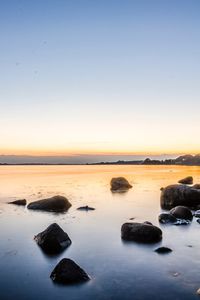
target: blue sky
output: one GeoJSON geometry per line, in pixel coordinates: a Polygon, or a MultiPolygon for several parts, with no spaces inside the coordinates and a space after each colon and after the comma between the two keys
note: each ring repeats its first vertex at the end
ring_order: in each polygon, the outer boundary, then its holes
{"type": "Polygon", "coordinates": [[[197,139],[199,128],[200,93],[199,89],[200,69],[200,20],[199,16],[200,4],[199,0],[183,1],[170,0],[107,1],[60,1],[22,1],[0,1],[0,89],[1,93],[0,102],[1,107],[0,130],[0,151],[4,154],[56,154],[64,155],[103,153],[107,154],[118,153],[122,154],[199,153],[199,143],[197,139]]]}

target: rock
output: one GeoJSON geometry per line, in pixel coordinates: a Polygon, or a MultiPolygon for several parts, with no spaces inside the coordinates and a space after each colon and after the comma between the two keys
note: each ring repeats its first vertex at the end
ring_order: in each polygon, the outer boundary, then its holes
{"type": "Polygon", "coordinates": [[[166,254],[172,252],[172,250],[170,248],[166,247],[160,247],[156,249],[155,252],[157,252],[159,254],[166,254]]]}
{"type": "Polygon", "coordinates": [[[63,259],[62,259],[54,269],[51,274],[50,277],[54,282],[65,284],[70,284],[82,282],[89,280],[90,278],[86,272],[76,264],[73,260],[65,258],[63,259]]]}
{"type": "Polygon", "coordinates": [[[200,218],[200,210],[197,210],[196,212],[195,210],[194,217],[199,218],[200,218]]]}
{"type": "Polygon", "coordinates": [[[200,295],[200,287],[196,292],[197,295],[200,295]]]}
{"type": "Polygon", "coordinates": [[[177,220],[173,225],[179,226],[180,225],[189,225],[191,223],[190,220],[181,219],[177,219],[177,220]]]}
{"type": "Polygon", "coordinates": [[[187,207],[181,206],[177,206],[175,207],[170,210],[170,214],[178,219],[182,219],[192,221],[193,217],[192,213],[187,207]]]}
{"type": "Polygon", "coordinates": [[[120,177],[116,178],[112,178],[111,182],[110,183],[111,187],[111,191],[120,191],[129,190],[127,189],[132,188],[132,184],[131,186],[128,181],[123,177],[120,177]]]}
{"type": "Polygon", "coordinates": [[[78,210],[82,210],[86,211],[91,210],[95,210],[95,208],[91,207],[90,207],[86,205],[87,206],[83,206],[76,209],[78,210]]]}
{"type": "Polygon", "coordinates": [[[193,184],[193,177],[189,176],[187,177],[182,179],[178,181],[178,183],[185,184],[193,184]]]}
{"type": "Polygon", "coordinates": [[[121,228],[121,235],[122,239],[130,241],[133,241],[145,243],[154,243],[160,241],[162,238],[162,231],[157,227],[152,225],[141,223],[137,223],[133,222],[135,223],[124,223],[121,228]]]}
{"type": "Polygon", "coordinates": [[[21,206],[25,206],[26,204],[26,199],[20,199],[22,200],[17,200],[10,202],[9,203],[9,204],[13,204],[21,206]]]}
{"type": "Polygon", "coordinates": [[[53,212],[62,212],[66,211],[71,207],[71,203],[69,202],[67,198],[58,195],[50,198],[40,200],[32,202],[27,206],[28,209],[39,210],[41,210],[53,212]]]}
{"type": "Polygon", "coordinates": [[[146,221],[144,222],[143,223],[143,224],[152,225],[154,224],[150,223],[152,222],[146,221]]]}
{"type": "Polygon", "coordinates": [[[200,218],[198,218],[197,221],[200,225],[200,218]]]}
{"type": "Polygon", "coordinates": [[[175,184],[177,185],[171,185],[166,187],[161,193],[160,203],[162,208],[165,209],[170,209],[176,206],[183,205],[181,206],[194,207],[200,205],[200,190],[194,189],[193,188],[186,185],[181,185],[175,184]]]}
{"type": "Polygon", "coordinates": [[[35,236],[34,238],[37,243],[45,252],[52,253],[57,253],[63,250],[68,247],[71,243],[71,241],[69,237],[66,232],[64,232],[60,226],[58,224],[54,223],[47,227],[47,229],[40,233],[35,236]]]}
{"type": "Polygon", "coordinates": [[[163,224],[167,224],[171,223],[172,224],[176,223],[177,220],[176,217],[168,213],[161,213],[159,216],[159,222],[163,224]]]}
{"type": "Polygon", "coordinates": [[[196,184],[192,186],[193,189],[197,189],[200,190],[200,184],[196,184]]]}

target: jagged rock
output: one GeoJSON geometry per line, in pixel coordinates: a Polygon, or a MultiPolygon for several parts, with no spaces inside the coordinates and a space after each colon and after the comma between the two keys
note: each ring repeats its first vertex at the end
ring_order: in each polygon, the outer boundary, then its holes
{"type": "Polygon", "coordinates": [[[166,247],[160,247],[158,248],[154,251],[160,254],[166,254],[172,252],[172,250],[170,248],[166,247]]]}
{"type": "Polygon", "coordinates": [[[71,241],[69,237],[66,232],[64,232],[60,226],[58,224],[54,223],[47,227],[47,229],[40,233],[35,236],[34,238],[37,243],[45,252],[52,253],[57,253],[68,247],[71,243],[71,241]]]}
{"type": "Polygon", "coordinates": [[[58,195],[50,198],[40,200],[32,202],[27,206],[28,209],[39,210],[41,210],[53,212],[62,212],[66,211],[71,207],[71,203],[69,202],[67,198],[58,195]]]}
{"type": "Polygon", "coordinates": [[[19,199],[21,200],[17,200],[10,202],[9,203],[9,204],[13,204],[21,206],[25,206],[26,204],[26,199],[19,199]]]}
{"type": "Polygon", "coordinates": [[[90,279],[89,275],[71,259],[63,258],[54,269],[51,274],[50,277],[54,282],[65,284],[70,284],[82,282],[86,281],[90,279]]]}
{"type": "Polygon", "coordinates": [[[85,210],[83,211],[95,210],[95,208],[91,207],[90,207],[86,205],[87,206],[78,207],[77,210],[85,210]]]}
{"type": "Polygon", "coordinates": [[[188,176],[188,177],[182,179],[178,181],[178,183],[185,184],[193,184],[193,177],[192,176],[188,176]]]}
{"type": "Polygon", "coordinates": [[[156,226],[143,223],[124,223],[121,228],[121,235],[122,239],[130,241],[133,241],[145,243],[154,243],[160,241],[162,238],[162,231],[157,227],[156,226]]]}
{"type": "Polygon", "coordinates": [[[176,184],[177,185],[172,185],[168,186],[161,192],[161,196],[160,200],[161,206],[164,209],[170,209],[176,206],[182,205],[180,206],[194,207],[200,205],[200,190],[195,189],[186,185],[182,185],[176,184]]]}
{"type": "Polygon", "coordinates": [[[178,219],[182,219],[192,221],[193,217],[192,213],[187,207],[181,206],[177,206],[175,207],[170,210],[170,214],[178,219]]]}
{"type": "Polygon", "coordinates": [[[176,217],[168,213],[161,213],[159,216],[159,222],[163,224],[167,224],[171,223],[172,224],[176,223],[177,220],[176,217]]]}
{"type": "Polygon", "coordinates": [[[131,188],[132,188],[132,184],[131,186],[130,184],[127,180],[126,178],[122,177],[118,177],[116,178],[112,178],[111,182],[110,183],[111,187],[111,191],[115,192],[116,191],[120,191],[127,190],[131,188]]]}

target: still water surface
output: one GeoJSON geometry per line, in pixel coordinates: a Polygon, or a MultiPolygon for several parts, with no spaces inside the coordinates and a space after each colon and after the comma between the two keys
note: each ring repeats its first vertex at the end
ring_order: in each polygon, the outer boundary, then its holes
{"type": "Polygon", "coordinates": [[[133,243],[126,243],[121,240],[120,229],[122,224],[132,218],[139,222],[150,221],[158,226],[158,215],[161,211],[159,200],[161,187],[174,183],[186,176],[190,175],[194,177],[195,183],[200,183],[200,167],[148,166],[0,166],[0,299],[4,300],[11,299],[70,299],[96,300],[111,299],[142,299],[199,299],[195,292],[200,286],[200,227],[195,218],[190,226],[161,226],[163,233],[163,241],[155,245],[144,245],[133,243]],[[58,256],[45,256],[33,239],[34,235],[40,232],[53,222],[58,223],[68,234],[72,241],[72,245],[58,256]],[[49,277],[50,273],[62,257],[73,258],[93,279],[83,285],[63,286],[55,285],[49,277]],[[60,214],[32,211],[6,203],[11,200],[26,198],[28,202],[58,194],[66,196],[73,205],[67,213],[60,214]],[[117,176],[125,176],[134,187],[126,193],[120,194],[111,194],[109,185],[110,179],[117,176]],[[160,245],[167,246],[173,249],[172,253],[163,256],[155,253],[154,249],[160,245]],[[87,205],[97,208],[96,210],[87,212],[75,210],[80,206],[87,205]]]}

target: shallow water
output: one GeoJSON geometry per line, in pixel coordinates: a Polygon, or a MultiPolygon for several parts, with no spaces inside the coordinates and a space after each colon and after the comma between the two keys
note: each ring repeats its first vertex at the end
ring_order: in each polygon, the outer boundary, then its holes
{"type": "Polygon", "coordinates": [[[158,215],[161,211],[159,202],[160,194],[160,188],[169,184],[175,183],[180,179],[189,175],[193,176],[195,183],[200,182],[200,167],[148,166],[0,166],[0,267],[1,272],[0,287],[0,299],[88,299],[161,299],[197,299],[196,291],[200,286],[199,268],[200,254],[200,241],[199,236],[200,226],[195,218],[190,226],[160,226],[158,222],[158,215]],[[126,243],[121,240],[120,233],[121,224],[134,217],[134,221],[142,222],[148,220],[159,226],[163,231],[163,241],[155,245],[143,245],[130,242],[126,243]],[[34,235],[43,230],[53,222],[58,223],[69,235],[72,241],[72,245],[58,256],[48,256],[44,254],[33,240],[34,235]],[[93,278],[88,282],[80,285],[62,286],[54,284],[49,277],[50,273],[62,257],[67,257],[76,261],[93,278]],[[62,214],[48,213],[28,210],[24,208],[6,204],[9,201],[26,198],[28,202],[57,194],[64,195],[70,200],[72,206],[67,213],[62,214]],[[125,176],[134,187],[126,193],[114,194],[110,192],[109,183],[110,179],[117,176],[125,176]],[[167,246],[174,250],[169,255],[159,255],[153,250],[160,245],[167,246]],[[87,205],[97,208],[95,211],[77,211],[77,207],[87,205]]]}

